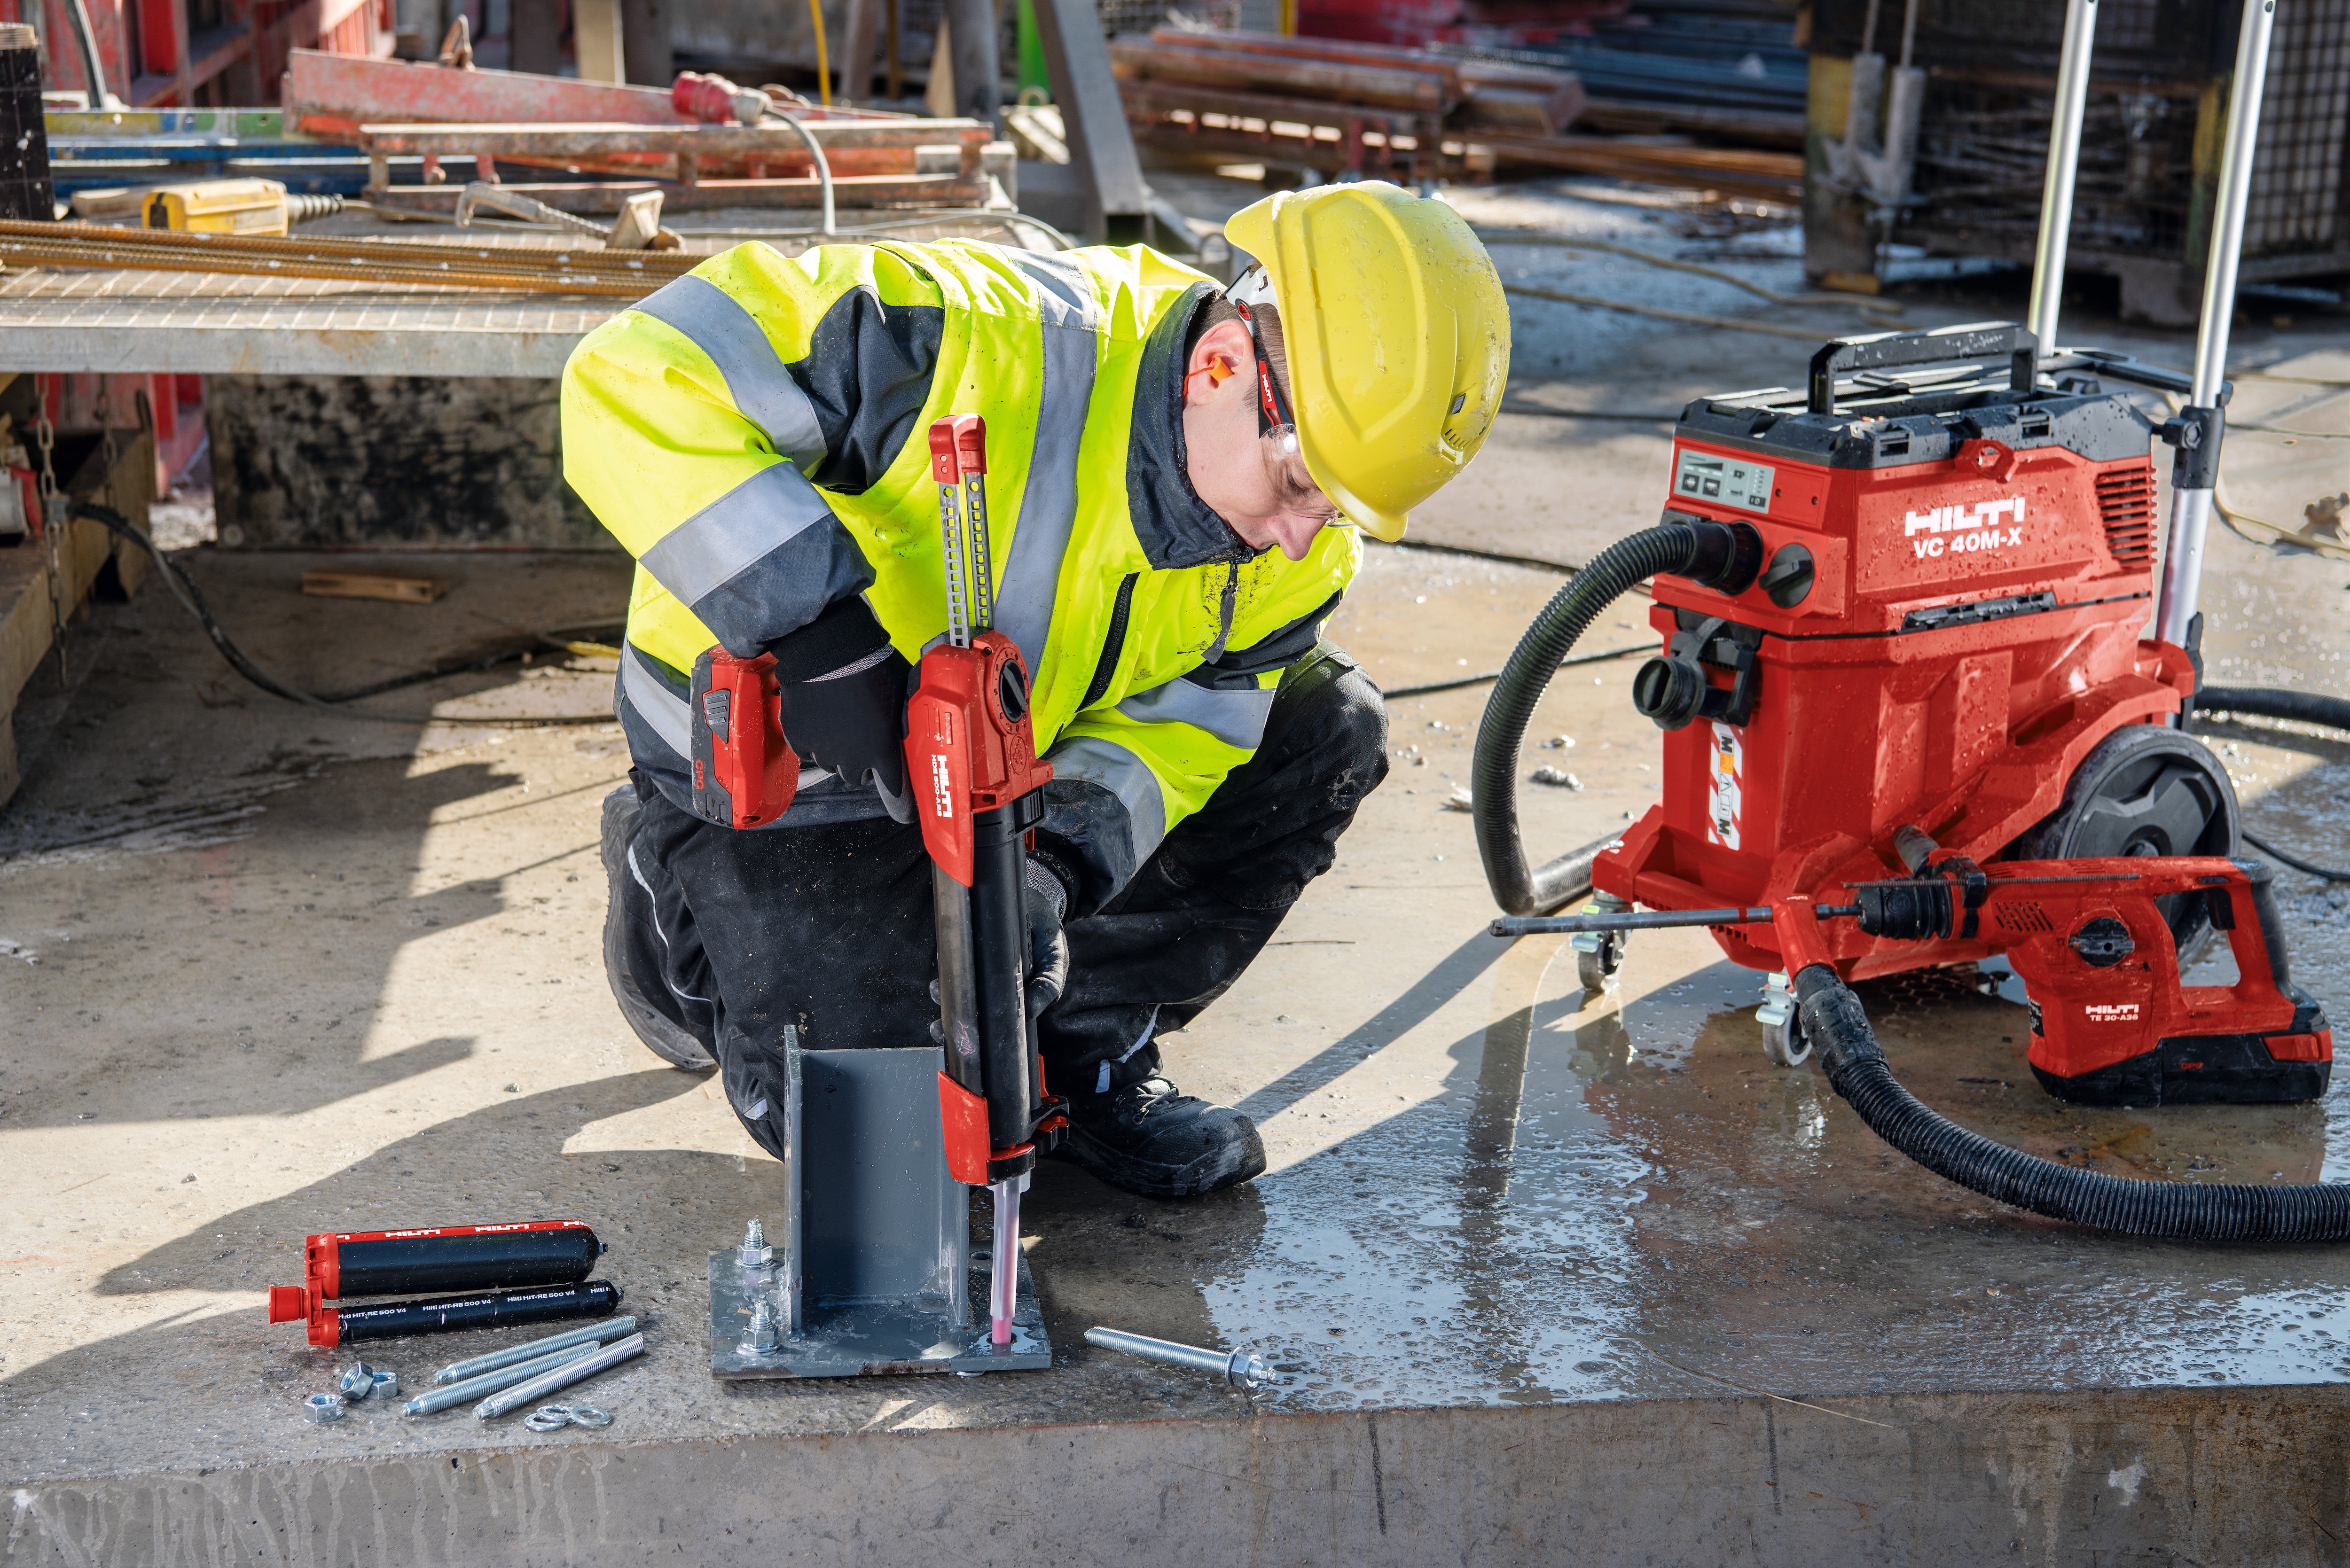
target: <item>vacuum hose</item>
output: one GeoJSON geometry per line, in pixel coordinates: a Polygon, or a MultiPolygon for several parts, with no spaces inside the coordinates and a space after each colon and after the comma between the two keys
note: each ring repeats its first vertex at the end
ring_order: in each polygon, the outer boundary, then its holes
{"type": "MultiPolygon", "coordinates": [[[[2350,698],[2279,689],[2205,686],[2199,689],[2192,702],[2197,711],[2230,712],[2311,723],[2350,734],[2350,698]]],[[[2330,868],[2306,861],[2248,831],[2240,829],[2239,837],[2272,858],[2307,875],[2331,881],[2350,881],[2350,869],[2330,868]]]]}
{"type": "Polygon", "coordinates": [[[1502,909],[1515,916],[1547,914],[1589,889],[1592,861],[1616,839],[1612,834],[1538,867],[1530,867],[1519,830],[1515,778],[1525,729],[1555,672],[1585,631],[1610,604],[1640,582],[1659,573],[1686,576],[1707,586],[1722,586],[1742,576],[1751,583],[1760,553],[1759,539],[1748,524],[1697,521],[1668,523],[1635,533],[1606,548],[1560,588],[1524,632],[1495,682],[1478,730],[1472,762],[1472,808],[1476,839],[1490,888],[1502,909]]]}
{"type": "Polygon", "coordinates": [[[2151,1181],[2086,1171],[2022,1153],[1959,1127],[1921,1103],[1897,1081],[1858,1000],[1826,964],[1814,964],[1798,972],[1794,983],[1804,1028],[1815,1043],[1834,1089],[1883,1141],[1937,1174],[1998,1201],[2055,1219],[2122,1234],[2199,1241],[2324,1241],[2350,1240],[2350,1184],[2268,1186],[2151,1181]]]}

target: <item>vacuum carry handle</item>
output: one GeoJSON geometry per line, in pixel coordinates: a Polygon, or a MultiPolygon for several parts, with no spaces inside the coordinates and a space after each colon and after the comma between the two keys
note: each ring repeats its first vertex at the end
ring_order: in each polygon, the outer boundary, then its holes
{"type": "Polygon", "coordinates": [[[2012,390],[2028,394],[2033,388],[2039,342],[2027,328],[2012,323],[1980,323],[1920,332],[1880,334],[1832,341],[1817,351],[1811,361],[1808,386],[1808,411],[1817,414],[1835,413],[1835,381],[1838,371],[1966,361],[1982,361],[2005,358],[2010,361],[2012,390]]]}

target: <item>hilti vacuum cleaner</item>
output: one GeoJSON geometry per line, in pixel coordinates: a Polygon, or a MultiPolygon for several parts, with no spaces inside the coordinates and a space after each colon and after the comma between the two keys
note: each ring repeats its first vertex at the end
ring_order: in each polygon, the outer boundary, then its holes
{"type": "MultiPolygon", "coordinates": [[[[2221,378],[2274,0],[2245,5],[2193,374],[2182,375],[2105,351],[2054,348],[2095,5],[2072,0],[2028,327],[1991,324],[1831,341],[1813,357],[1806,386],[1697,400],[1681,415],[1664,521],[1609,546],[1561,589],[1524,634],[1496,684],[1479,731],[1472,775],[1477,840],[1505,930],[1572,929],[1586,985],[1602,984],[1640,924],[1706,925],[1732,961],[1772,975],[1761,1014],[1772,1058],[1791,1066],[1822,1047],[1832,1082],[1880,1134],[1918,1157],[1887,1096],[1856,1097],[1858,1073],[1883,1074],[1882,1057],[1846,981],[1903,971],[2018,954],[2031,937],[1970,909],[1923,926],[1856,918],[1793,928],[1784,909],[1850,903],[1850,890],[1940,866],[2152,858],[2135,893],[2062,905],[2064,940],[2095,947],[2109,921],[2124,929],[2134,971],[2177,960],[2220,919],[2268,932],[2259,965],[2224,1002],[2189,987],[2161,1016],[2198,1011],[2241,1046],[2215,1075],[2201,1045],[2176,1048],[2147,1011],[2113,1020],[2128,1052],[2069,1050],[2039,1023],[2030,1055],[2043,1084],[2061,1098],[2095,1104],[2303,1100],[2323,1092],[2332,1062],[2331,1032],[2290,981],[2263,874],[2220,900],[2155,868],[2181,857],[2219,877],[2241,835],[2229,774],[2189,729],[2197,708],[2310,720],[2350,730],[2350,701],[2200,685],[2199,589],[2229,389],[2221,378]],[[1607,605],[1649,576],[1663,650],[1636,674],[1633,701],[1663,730],[1662,800],[1627,831],[1537,868],[1525,857],[1514,805],[1523,734],[1554,672],[1607,605]],[[2173,446],[2173,507],[2151,637],[2139,636],[2153,595],[2154,438],[2173,446]],[[2181,412],[2158,424],[2107,381],[2182,395],[2181,412]],[[1588,889],[1595,894],[1582,916],[1534,919],[1588,889]]],[[[2174,1235],[2350,1235],[2350,1188],[2309,1189],[2285,1229],[2215,1204],[2214,1188],[2157,1184],[2120,1207],[2081,1199],[2085,1173],[2032,1161],[2061,1217],[2174,1235]]],[[[2001,1198],[1972,1167],[1926,1161],[1944,1174],[2001,1198]]],[[[1900,1092],[1883,1082],[1947,1139],[1971,1138],[1900,1092]]]]}

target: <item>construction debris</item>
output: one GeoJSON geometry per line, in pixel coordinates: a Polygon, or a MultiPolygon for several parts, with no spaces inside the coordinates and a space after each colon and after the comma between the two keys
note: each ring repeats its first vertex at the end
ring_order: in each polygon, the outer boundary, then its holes
{"type": "Polygon", "coordinates": [[[428,576],[360,571],[313,570],[302,574],[301,593],[313,597],[378,599],[425,605],[436,601],[448,591],[447,580],[428,576]]]}
{"type": "Polygon", "coordinates": [[[1587,111],[1584,85],[1559,57],[1513,49],[1503,60],[1457,48],[1441,53],[1358,41],[1164,28],[1113,41],[1110,57],[1137,138],[1162,147],[1305,167],[1325,174],[1413,180],[1481,178],[1507,163],[1603,174],[1794,203],[1801,198],[1803,168],[1797,153],[1699,145],[1683,137],[1629,140],[1562,133],[1587,111]]]}
{"type": "Polygon", "coordinates": [[[1163,146],[1263,158],[1331,172],[1423,180],[1478,173],[1490,167],[1464,141],[1472,131],[1547,136],[1571,124],[1583,107],[1582,88],[1571,73],[1451,58],[1389,46],[1238,31],[1208,33],[1164,28],[1114,40],[1109,52],[1136,135],[1163,146]]]}

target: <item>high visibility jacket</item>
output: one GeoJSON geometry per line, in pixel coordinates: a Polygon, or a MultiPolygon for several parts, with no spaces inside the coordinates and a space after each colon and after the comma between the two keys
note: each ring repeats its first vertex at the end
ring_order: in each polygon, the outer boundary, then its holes
{"type": "MultiPolygon", "coordinates": [[[[1055,771],[1044,830],[1077,881],[1078,913],[1102,904],[1258,745],[1282,670],[1309,652],[1361,559],[1352,530],[1325,529],[1303,562],[1251,551],[1194,493],[1185,471],[1180,410],[1186,332],[1214,285],[1142,246],[1043,254],[963,241],[820,246],[790,260],[754,242],[716,255],[588,335],[566,366],[561,392],[566,479],[638,561],[616,704],[637,764],[671,800],[691,810],[686,694],[693,661],[715,643],[750,658],[847,595],[862,594],[899,651],[911,660],[946,628],[942,538],[926,435],[938,416],[983,415],[996,627],[1019,644],[1032,674],[1035,735],[1055,771]]],[[[797,801],[775,827],[882,815],[876,794],[808,769],[797,801]]]]}

